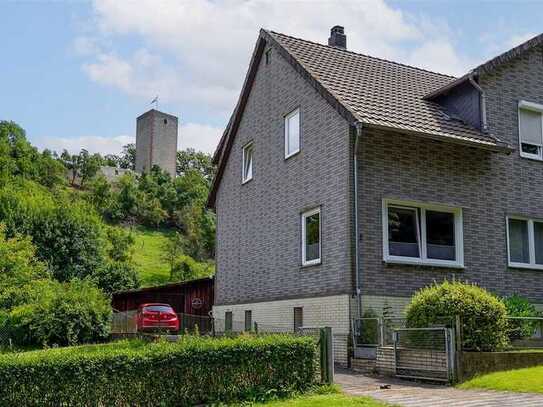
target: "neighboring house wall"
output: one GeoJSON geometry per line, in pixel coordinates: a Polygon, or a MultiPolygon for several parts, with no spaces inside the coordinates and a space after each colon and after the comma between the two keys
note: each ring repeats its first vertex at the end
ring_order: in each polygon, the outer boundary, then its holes
{"type": "Polygon", "coordinates": [[[217,264],[215,304],[220,305],[258,302],[292,298],[316,297],[352,293],[351,235],[350,148],[348,123],[278,53],[272,50],[270,65],[262,58],[219,188],[216,202],[217,224],[217,264]],[[321,205],[322,249],[322,265],[301,267],[301,212],[321,205]],[[297,107],[301,108],[301,152],[285,160],[284,143],[284,116],[297,107]],[[253,180],[241,185],[242,147],[251,140],[254,144],[253,180]]]}
{"type": "MultiPolygon", "coordinates": [[[[366,307],[371,302],[379,313],[382,307],[382,297],[390,296],[390,301],[399,302],[394,297],[409,297],[418,289],[434,282],[454,278],[474,282],[500,295],[521,294],[536,303],[543,303],[543,271],[508,268],[507,256],[506,215],[522,215],[543,219],[543,162],[520,158],[518,150],[509,155],[491,153],[475,149],[390,133],[364,132],[359,152],[359,221],[361,237],[360,269],[362,292],[365,296],[380,296],[378,300],[365,302],[366,307]],[[392,265],[383,263],[382,202],[384,197],[461,207],[463,211],[464,270],[457,270],[424,266],[392,265]]],[[[541,50],[536,50],[480,80],[487,97],[487,116],[490,132],[518,149],[518,128],[517,105],[521,99],[543,104],[543,68],[541,50]]]]}

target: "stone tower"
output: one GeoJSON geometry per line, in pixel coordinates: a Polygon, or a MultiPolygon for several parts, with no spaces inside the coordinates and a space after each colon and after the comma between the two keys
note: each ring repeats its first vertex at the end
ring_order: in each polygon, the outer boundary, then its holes
{"type": "Polygon", "coordinates": [[[175,178],[176,170],[176,161],[178,130],[178,117],[164,113],[154,109],[151,109],[137,118],[136,141],[136,171],[140,173],[147,172],[156,164],[175,178]]]}

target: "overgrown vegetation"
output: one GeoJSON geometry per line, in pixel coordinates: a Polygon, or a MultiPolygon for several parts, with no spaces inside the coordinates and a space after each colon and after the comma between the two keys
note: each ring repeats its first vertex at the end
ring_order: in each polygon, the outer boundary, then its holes
{"type": "Polygon", "coordinates": [[[503,299],[504,303],[505,304],[508,316],[514,318],[508,320],[508,336],[511,341],[524,338],[528,338],[533,335],[540,324],[540,322],[536,320],[524,320],[521,318],[528,318],[539,317],[540,315],[535,306],[523,297],[516,294],[503,299]]]}
{"type": "Polygon", "coordinates": [[[465,349],[481,351],[492,351],[504,349],[508,344],[507,330],[508,326],[506,307],[501,300],[484,289],[472,284],[445,281],[445,282],[420,289],[412,298],[406,310],[407,323],[409,327],[426,327],[436,325],[443,325],[446,319],[450,325],[456,315],[460,316],[462,323],[463,344],[465,349]]]}
{"type": "Polygon", "coordinates": [[[0,121],[0,232],[0,250],[10,254],[0,260],[0,341],[8,337],[14,344],[23,346],[62,345],[101,340],[108,335],[109,308],[107,296],[115,291],[139,287],[140,283],[134,259],[136,236],[125,226],[144,225],[148,228],[170,228],[173,241],[164,242],[163,254],[174,244],[176,255],[165,261],[166,254],[156,258],[155,263],[165,262],[168,266],[168,281],[196,277],[213,272],[214,238],[215,223],[213,216],[204,208],[213,168],[209,156],[191,151],[181,152],[179,164],[180,176],[174,179],[157,168],[140,177],[130,172],[111,184],[98,171],[103,164],[132,169],[135,157],[134,146],[127,146],[121,156],[102,156],[82,150],[80,154],[72,155],[65,151],[60,156],[47,150],[41,153],[27,141],[24,130],[14,122],[0,121]]]}
{"type": "Polygon", "coordinates": [[[316,344],[312,338],[281,335],[273,335],[265,337],[244,336],[218,339],[186,336],[178,343],[163,342],[147,344],[138,341],[122,342],[110,344],[35,351],[18,354],[0,355],[0,405],[49,406],[67,405],[90,406],[117,406],[121,405],[140,406],[153,406],[158,405],[173,406],[232,402],[240,400],[258,401],[303,391],[314,385],[316,344]]]}

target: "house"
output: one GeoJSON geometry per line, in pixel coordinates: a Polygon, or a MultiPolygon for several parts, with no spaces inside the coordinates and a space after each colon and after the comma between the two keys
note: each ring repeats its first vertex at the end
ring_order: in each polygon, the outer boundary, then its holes
{"type": "Polygon", "coordinates": [[[379,315],[385,309],[399,316],[415,291],[436,281],[454,278],[474,282],[499,295],[520,294],[541,307],[543,296],[543,35],[537,36],[457,78],[348,51],[343,27],[333,27],[328,46],[261,29],[239,100],[214,157],[219,169],[207,203],[217,211],[217,265],[214,312],[216,318],[252,321],[291,329],[304,325],[328,325],[334,328],[337,361],[346,361],[350,319],[361,317],[369,308],[379,315]]]}

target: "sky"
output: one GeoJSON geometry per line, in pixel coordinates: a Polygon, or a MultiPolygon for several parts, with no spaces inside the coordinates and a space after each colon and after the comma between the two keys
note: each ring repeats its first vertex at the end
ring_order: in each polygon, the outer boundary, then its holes
{"type": "Polygon", "coordinates": [[[16,1],[0,0],[0,120],[13,120],[24,128],[30,141],[41,149],[78,151],[82,148],[101,153],[119,153],[123,145],[135,140],[136,117],[151,108],[150,101],[158,95],[158,109],[180,117],[179,149],[190,147],[209,153],[213,152],[238,98],[258,32],[261,27],[326,44],[331,26],[338,24],[345,27],[348,48],[353,51],[454,75],[461,75],[486,60],[540,33],[543,14],[543,1],[444,1],[327,0],[313,1],[270,0],[172,0],[16,1]]]}

